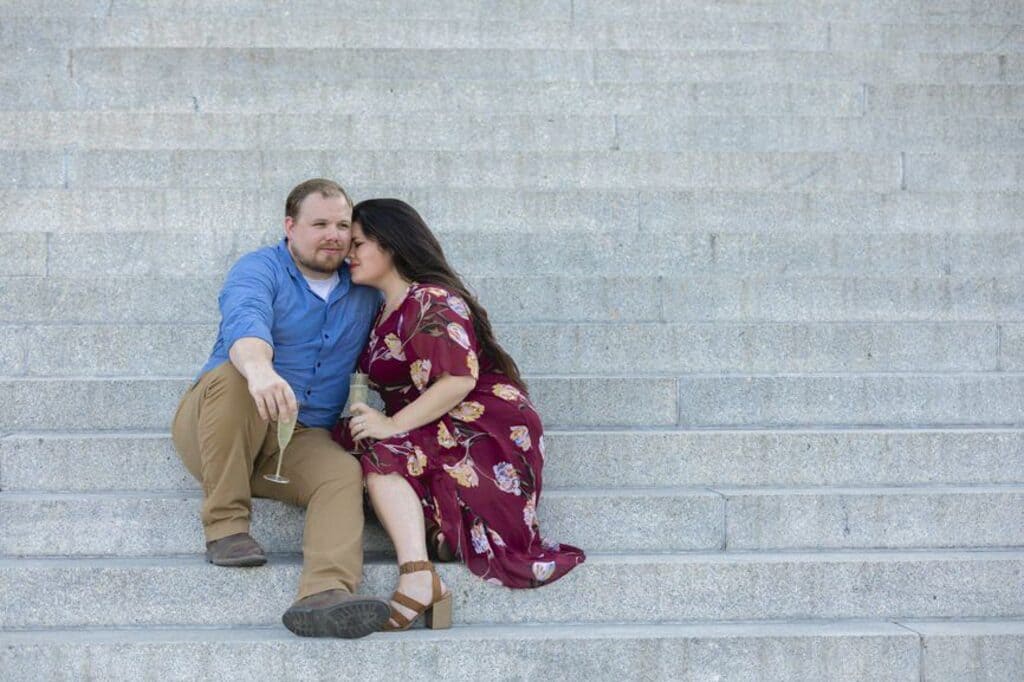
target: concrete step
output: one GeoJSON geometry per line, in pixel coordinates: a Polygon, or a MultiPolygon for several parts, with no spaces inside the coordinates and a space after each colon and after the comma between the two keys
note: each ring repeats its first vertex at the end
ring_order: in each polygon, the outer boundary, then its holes
{"type": "MultiPolygon", "coordinates": [[[[950,551],[901,551],[652,554],[642,555],[590,554],[587,563],[543,590],[504,590],[485,583],[457,564],[439,566],[439,573],[455,595],[454,616],[456,623],[660,623],[694,621],[799,619],[1020,618],[1024,613],[1024,593],[1019,588],[1024,552],[1000,550],[950,551]],[[579,609],[580,594],[589,595],[587,609],[579,609]]],[[[275,625],[293,598],[299,572],[298,557],[275,554],[264,568],[240,570],[211,566],[201,556],[124,559],[0,559],[0,582],[6,607],[0,615],[0,628],[21,629],[162,625],[275,625]]],[[[390,594],[395,576],[395,566],[386,560],[365,565],[362,593],[390,594]]]]}
{"type": "Polygon", "coordinates": [[[307,178],[334,174],[344,167],[349,184],[433,187],[532,189],[685,189],[800,191],[834,189],[883,192],[906,187],[916,191],[1019,190],[1023,187],[1013,168],[1021,157],[1012,154],[932,155],[917,154],[834,152],[805,153],[683,152],[407,152],[345,152],[296,149],[285,151],[181,151],[84,150],[75,152],[0,150],[0,162],[7,172],[0,176],[0,186],[7,188],[144,189],[289,188],[307,178]]]}
{"type": "MultiPolygon", "coordinates": [[[[544,472],[545,484],[558,488],[581,487],[600,488],[677,486],[736,487],[867,487],[1024,484],[1024,431],[1003,429],[907,430],[755,430],[705,431],[604,430],[572,431],[553,429],[546,433],[547,456],[544,472]]],[[[181,492],[198,490],[198,485],[180,464],[167,433],[52,433],[15,433],[0,438],[0,489],[5,491],[94,492],[113,490],[181,492]]]]}
{"type": "MultiPolygon", "coordinates": [[[[838,277],[804,276],[740,277],[729,275],[696,275],[683,278],[655,277],[469,277],[465,278],[496,323],[632,322],[810,322],[831,321],[860,322],[1024,321],[1024,277],[838,277]]],[[[218,323],[216,301],[223,275],[198,278],[153,277],[145,272],[146,263],[138,263],[143,271],[133,276],[110,276],[102,278],[36,277],[0,277],[0,324],[218,323]]],[[[219,272],[226,272],[229,263],[224,263],[219,272]]]]}
{"type": "MultiPolygon", "coordinates": [[[[886,549],[1024,547],[1024,486],[987,486],[983,487],[750,489],[707,488],[557,489],[545,491],[539,510],[545,537],[596,552],[649,552],[882,548],[886,549]]],[[[201,498],[198,491],[189,494],[147,493],[46,494],[33,492],[0,494],[0,555],[24,557],[106,556],[112,557],[182,555],[203,551],[203,537],[198,511],[201,498]]],[[[299,510],[271,500],[255,500],[253,512],[253,534],[269,552],[301,552],[303,515],[299,510]]],[[[364,544],[365,551],[393,556],[392,544],[376,521],[367,525],[364,544]]]]}
{"type": "Polygon", "coordinates": [[[495,5],[474,0],[456,0],[441,6],[428,6],[409,0],[365,7],[354,0],[229,0],[207,2],[196,0],[122,0],[113,5],[95,0],[8,0],[3,7],[3,16],[145,17],[176,18],[186,15],[220,18],[227,16],[260,17],[268,14],[279,17],[304,16],[314,10],[329,16],[365,16],[395,20],[412,18],[442,20],[461,19],[510,20],[539,19],[587,21],[597,19],[627,20],[637,17],[685,22],[702,19],[716,21],[798,21],[814,20],[951,24],[1024,21],[1024,12],[1014,0],[997,0],[981,3],[947,0],[925,3],[903,3],[891,1],[852,4],[835,0],[802,0],[796,3],[774,0],[770,2],[711,4],[697,0],[661,0],[641,5],[604,0],[516,0],[495,5]]]}
{"type": "Polygon", "coordinates": [[[579,0],[573,7],[575,16],[585,20],[595,18],[616,18],[622,20],[638,16],[650,19],[656,17],[666,21],[684,21],[693,16],[707,17],[720,21],[735,17],[766,19],[770,17],[791,21],[812,18],[817,20],[952,24],[971,24],[991,21],[1001,23],[1024,17],[1024,10],[1012,0],[997,0],[982,3],[953,0],[940,0],[936,2],[900,2],[892,0],[883,0],[879,2],[851,3],[840,0],[801,0],[794,2],[779,0],[751,3],[708,3],[697,0],[659,0],[653,3],[625,3],[612,0],[579,0]]]}
{"type": "Polygon", "coordinates": [[[996,546],[1024,548],[1024,486],[1001,487],[907,488],[712,489],[726,498],[726,547],[731,550],[881,548],[895,549],[912,547],[957,548],[996,546]]]}
{"type": "MultiPolygon", "coordinates": [[[[524,372],[532,374],[602,375],[611,376],[726,372],[946,372],[1024,370],[1024,325],[1013,323],[718,323],[545,323],[495,324],[496,336],[524,372]]],[[[216,324],[102,325],[0,325],[0,376],[71,377],[191,375],[206,362],[218,332],[216,324]]]]}
{"type": "Polygon", "coordinates": [[[299,148],[308,150],[409,151],[476,151],[551,152],[620,150],[629,152],[704,151],[749,152],[920,151],[945,152],[957,149],[1003,153],[1024,151],[1021,117],[888,116],[850,117],[694,115],[668,112],[657,115],[532,115],[425,113],[376,116],[349,114],[284,114],[93,112],[6,112],[0,112],[0,149],[37,149],[158,150],[193,149],[219,151],[299,148]]]}
{"type": "Polygon", "coordinates": [[[1024,98],[1024,87],[1013,85],[950,85],[878,84],[864,84],[863,101],[866,114],[884,116],[1015,116],[1021,109],[1021,103],[1024,98]]]}
{"type": "MultiPolygon", "coordinates": [[[[543,49],[559,46],[570,49],[679,49],[829,49],[829,30],[827,22],[788,23],[778,22],[678,22],[602,19],[574,23],[568,13],[559,17],[524,17],[511,21],[485,17],[470,19],[453,16],[434,18],[396,17],[387,21],[369,17],[373,10],[365,11],[344,17],[330,14],[293,14],[285,21],[271,15],[247,16],[235,12],[212,21],[195,13],[157,18],[143,15],[96,18],[15,17],[0,27],[0,45],[34,45],[59,48],[122,47],[229,48],[326,48],[461,49],[472,48],[543,49]]],[[[872,41],[874,50],[916,41],[918,34],[947,40],[960,51],[985,50],[1007,34],[997,26],[884,26],[854,24],[837,36],[854,52],[856,36],[872,41]]],[[[1016,43],[1011,35],[1002,47],[1011,51],[1016,43]]]]}
{"type": "MultiPolygon", "coordinates": [[[[378,196],[399,196],[414,205],[438,234],[477,232],[490,234],[510,232],[533,235],[581,232],[607,233],[613,225],[624,236],[642,232],[652,240],[672,234],[703,233],[771,234],[801,232],[808,240],[853,233],[864,235],[869,246],[877,234],[926,234],[920,239],[936,239],[935,234],[1005,234],[1024,231],[1024,193],[1008,192],[753,192],[702,190],[687,191],[583,190],[574,189],[532,190],[351,185],[345,181],[356,200],[378,196]]],[[[279,235],[288,188],[264,191],[231,189],[203,190],[113,188],[109,189],[0,189],[5,210],[0,216],[0,232],[79,234],[156,232],[163,234],[206,233],[279,235]]],[[[986,267],[984,262],[974,262],[971,267],[986,267]]],[[[950,258],[960,252],[949,248],[950,258]]]]}
{"type": "Polygon", "coordinates": [[[386,48],[431,49],[474,48],[541,49],[556,45],[572,48],[617,49],[767,50],[772,49],[834,50],[844,52],[896,50],[930,52],[1024,52],[1020,25],[974,24],[873,23],[811,21],[797,22],[785,20],[752,22],[739,20],[667,21],[662,17],[598,18],[574,21],[570,17],[522,18],[512,22],[483,18],[476,20],[447,17],[439,19],[395,19],[385,22],[363,14],[352,17],[291,15],[286,22],[272,16],[222,16],[216,23],[193,14],[154,18],[150,16],[110,16],[102,18],[13,17],[0,26],[0,45],[31,45],[60,48],[104,47],[249,48],[386,48]]]}
{"type": "Polygon", "coordinates": [[[730,51],[694,53],[682,53],[669,50],[610,50],[593,53],[594,79],[598,81],[669,82],[714,81],[741,81],[756,78],[775,81],[853,81],[886,83],[939,84],[1018,84],[1024,82],[1024,58],[1015,54],[953,53],[918,52],[911,58],[897,52],[774,51],[766,53],[730,51]]]}
{"type": "Polygon", "coordinates": [[[282,627],[65,630],[0,632],[0,662],[12,681],[90,676],[101,665],[105,679],[218,680],[235,675],[290,680],[326,679],[337,675],[338,660],[344,660],[346,673],[358,679],[474,680],[498,670],[518,679],[548,675],[554,670],[571,670],[582,678],[665,680],[744,679],[769,680],[924,680],[928,682],[970,679],[983,671],[987,679],[1012,680],[1024,665],[1024,623],[1018,620],[938,621],[853,622],[731,623],[656,625],[461,626],[445,631],[415,630],[400,636],[381,634],[355,641],[311,640],[294,637],[282,627]]]}
{"type": "MultiPolygon", "coordinates": [[[[83,429],[89,430],[160,429],[168,428],[181,396],[191,383],[192,378],[114,378],[110,379],[0,379],[0,392],[10,397],[0,408],[0,425],[10,430],[83,429]]],[[[674,425],[677,420],[677,381],[670,378],[561,377],[527,377],[533,401],[543,416],[545,425],[583,427],[606,425],[643,426],[674,425]],[[645,397],[643,403],[634,399],[641,394],[645,397]]]]}
{"type": "MultiPolygon", "coordinates": [[[[338,675],[338,660],[344,660],[345,675],[359,680],[477,680],[499,670],[511,680],[550,676],[556,670],[591,679],[697,680],[710,679],[794,680],[799,679],[873,679],[883,681],[917,679],[922,653],[921,637],[901,622],[837,623],[781,623],[674,625],[532,625],[460,626],[444,631],[415,630],[401,635],[378,634],[356,641],[301,639],[279,626],[264,628],[211,628],[67,630],[0,632],[0,664],[10,681],[87,677],[102,664],[105,679],[217,680],[237,676],[283,680],[329,679],[338,675]]],[[[983,635],[977,625],[964,623],[963,632],[950,625],[940,641],[925,640],[926,664],[947,663],[962,668],[981,662],[994,674],[1011,671],[1018,657],[1011,647],[1021,639],[1021,626],[1015,622],[989,621],[983,635]],[[997,646],[972,655],[967,649],[983,640],[997,646]]]]}
{"type": "MultiPolygon", "coordinates": [[[[897,51],[845,52],[818,50],[810,49],[788,50],[676,50],[504,49],[487,47],[478,49],[284,48],[75,48],[70,50],[74,82],[88,89],[111,87],[116,81],[131,89],[159,80],[184,87],[215,74],[227,81],[260,78],[277,82],[299,73],[317,73],[326,82],[341,84],[350,79],[378,78],[381,73],[404,79],[492,80],[634,82],[721,82],[762,80],[779,81],[844,81],[893,83],[1004,84],[1024,82],[1024,54],[1007,54],[918,52],[912,60],[897,51]]],[[[67,50],[39,48],[31,53],[34,67],[28,75],[45,78],[66,75],[67,50]]]]}
{"type": "MultiPolygon", "coordinates": [[[[199,516],[200,494],[196,491],[188,493],[119,493],[78,494],[0,493],[0,556],[107,556],[114,557],[191,554],[204,551],[203,534],[199,516]]],[[[656,489],[603,489],[544,490],[538,510],[545,538],[598,552],[664,552],[723,549],[725,541],[725,505],[721,494],[701,489],[660,488],[656,489]]],[[[260,499],[254,501],[252,532],[268,552],[300,553],[304,512],[279,502],[260,499]]],[[[363,546],[366,551],[393,557],[393,546],[376,519],[367,523],[363,546]]],[[[971,526],[980,531],[972,540],[973,544],[1014,545],[1012,534],[990,528],[985,520],[976,520],[971,526]]],[[[983,503],[968,493],[960,500],[949,499],[948,506],[973,511],[983,503]]],[[[993,513],[1002,513],[1005,521],[1013,515],[995,491],[987,497],[993,513]]],[[[282,470],[288,476],[287,453],[282,470]]],[[[944,509],[940,501],[933,508],[944,509]]]]}
{"type": "MultiPolygon", "coordinates": [[[[640,235],[621,231],[540,233],[443,232],[438,235],[449,261],[462,275],[475,277],[546,276],[612,277],[749,274],[754,272],[763,277],[801,275],[832,276],[1024,276],[1024,265],[1018,255],[1024,248],[1024,226],[1019,231],[984,233],[872,233],[809,234],[796,232],[692,232],[640,235]],[[637,240],[652,243],[653,248],[638,248],[637,240]]],[[[44,276],[51,272],[66,277],[95,277],[143,274],[160,277],[201,277],[217,273],[246,253],[279,240],[284,234],[279,226],[240,232],[140,232],[90,233],[26,232],[0,233],[10,264],[7,276],[44,276]]]]}
{"type": "Polygon", "coordinates": [[[1011,374],[916,375],[788,375],[683,377],[679,379],[679,425],[687,427],[726,427],[873,426],[991,426],[1024,424],[1024,375],[1011,374]]]}
{"type": "MultiPolygon", "coordinates": [[[[683,426],[688,428],[876,426],[889,427],[1024,426],[1024,373],[908,374],[749,375],[684,375],[680,377],[567,377],[526,375],[534,401],[547,427],[683,426]]],[[[0,379],[0,392],[10,397],[0,408],[0,422],[5,430],[150,430],[167,428],[180,397],[192,379],[147,377],[98,379],[74,378],[7,378],[0,379]]]]}
{"type": "Polygon", "coordinates": [[[390,183],[408,187],[476,187],[541,190],[560,189],[634,188],[640,190],[814,191],[832,189],[884,192],[905,188],[917,191],[1021,191],[1024,180],[1017,171],[1023,157],[1018,154],[999,154],[808,152],[506,152],[338,152],[296,149],[289,151],[227,151],[183,150],[174,151],[86,150],[76,152],[0,150],[0,160],[6,172],[0,175],[0,186],[9,189],[100,189],[277,188],[291,187],[306,178],[332,174],[343,167],[352,183],[378,185],[390,183]]]}
{"type": "MultiPolygon", "coordinates": [[[[184,89],[155,80],[139,90],[98,84],[88,87],[64,77],[43,82],[0,77],[5,93],[2,109],[54,111],[77,110],[138,110],[158,112],[274,112],[295,114],[294,101],[310,102],[310,111],[360,115],[370,110],[401,113],[462,111],[468,113],[552,115],[607,113],[643,113],[658,109],[716,116],[724,110],[745,114],[863,115],[865,84],[853,82],[803,83],[758,82],[662,84],[570,82],[545,82],[503,79],[468,81],[409,79],[381,73],[372,78],[348,80],[343,88],[313,80],[247,82],[225,80],[214,87],[197,82],[184,89]]],[[[996,91],[1011,89],[1015,86],[985,86],[996,91]]]]}

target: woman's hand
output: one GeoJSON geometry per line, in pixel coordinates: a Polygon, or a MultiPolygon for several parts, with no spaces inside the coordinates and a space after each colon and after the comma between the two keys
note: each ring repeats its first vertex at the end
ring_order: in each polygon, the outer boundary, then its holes
{"type": "Polygon", "coordinates": [[[367,438],[378,440],[389,438],[401,432],[393,419],[363,403],[359,402],[350,406],[350,412],[352,416],[349,423],[350,432],[356,441],[367,438]]]}

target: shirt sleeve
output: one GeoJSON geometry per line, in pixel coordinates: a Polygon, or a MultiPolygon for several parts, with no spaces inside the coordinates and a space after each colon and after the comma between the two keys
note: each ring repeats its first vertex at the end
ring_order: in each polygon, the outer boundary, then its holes
{"type": "Polygon", "coordinates": [[[479,348],[468,307],[462,298],[439,287],[425,286],[413,293],[420,306],[420,316],[407,316],[404,322],[404,335],[407,340],[406,346],[410,351],[410,374],[413,384],[422,392],[445,373],[455,376],[468,376],[479,379],[479,348]]]}
{"type": "Polygon", "coordinates": [[[274,347],[271,331],[273,320],[273,300],[276,287],[272,268],[257,254],[250,254],[237,262],[229,272],[218,299],[222,319],[221,332],[227,350],[239,339],[248,337],[259,338],[274,347]]]}

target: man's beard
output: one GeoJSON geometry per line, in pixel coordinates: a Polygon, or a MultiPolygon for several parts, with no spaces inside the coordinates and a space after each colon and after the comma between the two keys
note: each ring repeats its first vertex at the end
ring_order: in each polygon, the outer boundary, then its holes
{"type": "MultiPolygon", "coordinates": [[[[335,273],[341,266],[344,259],[344,255],[339,255],[336,261],[332,266],[328,264],[318,263],[310,259],[305,258],[302,254],[298,253],[296,249],[291,249],[292,255],[299,264],[311,271],[329,275],[335,273]]],[[[322,258],[329,259],[330,257],[323,253],[322,258]]],[[[315,250],[314,255],[320,254],[320,252],[315,250]]]]}

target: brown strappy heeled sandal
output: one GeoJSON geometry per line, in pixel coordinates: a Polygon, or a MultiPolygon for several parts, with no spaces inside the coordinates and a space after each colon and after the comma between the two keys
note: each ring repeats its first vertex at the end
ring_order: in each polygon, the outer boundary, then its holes
{"type": "Polygon", "coordinates": [[[430,604],[425,605],[396,590],[393,594],[391,600],[413,611],[414,615],[411,619],[391,606],[391,618],[398,626],[393,626],[390,621],[383,626],[382,631],[396,631],[407,630],[421,614],[424,614],[426,627],[433,629],[446,629],[451,627],[452,621],[452,596],[450,591],[441,592],[440,579],[430,561],[413,561],[402,564],[399,568],[400,575],[421,571],[429,571],[432,575],[432,596],[430,604]]]}

